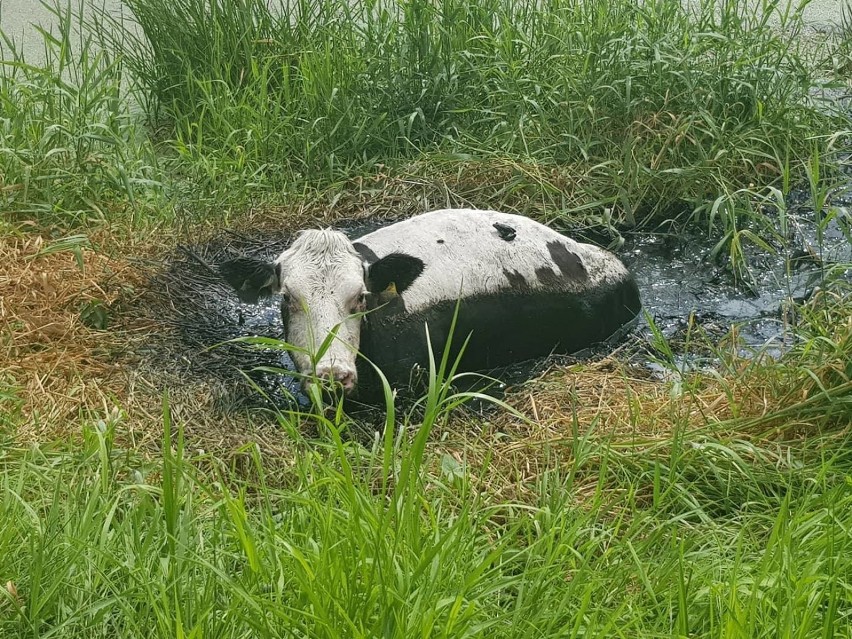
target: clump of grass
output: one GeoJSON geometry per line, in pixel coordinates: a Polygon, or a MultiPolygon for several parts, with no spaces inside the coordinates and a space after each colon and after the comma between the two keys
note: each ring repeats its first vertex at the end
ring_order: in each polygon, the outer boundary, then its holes
{"type": "MultiPolygon", "coordinates": [[[[126,63],[145,90],[149,118],[170,123],[183,170],[209,188],[237,175],[257,188],[297,191],[374,171],[377,164],[399,165],[434,155],[478,160],[505,159],[547,167],[562,167],[589,179],[583,199],[616,209],[616,218],[632,224],[749,184],[776,180],[792,159],[806,156],[814,137],[833,128],[831,117],[820,113],[807,99],[816,72],[796,42],[768,25],[769,14],[778,13],[784,30],[795,31],[800,25],[800,11],[782,3],[748,8],[742,3],[701,2],[689,9],[677,3],[590,2],[499,0],[472,3],[465,0],[348,3],[341,0],[318,3],[302,0],[271,5],[263,0],[205,2],[201,0],[130,0],[129,4],[143,35],[129,35],[123,24],[113,22],[112,36],[126,48],[126,63]]],[[[539,196],[554,201],[554,183],[526,180],[539,196]]]]}
{"type": "Polygon", "coordinates": [[[852,68],[852,4],[846,1],[841,5],[840,19],[832,36],[828,41],[826,49],[828,53],[827,67],[833,72],[835,78],[848,84],[849,73],[852,68]]]}
{"type": "Polygon", "coordinates": [[[848,417],[852,412],[852,287],[843,274],[851,265],[845,264],[835,268],[836,274],[828,274],[829,279],[838,277],[830,286],[816,291],[813,298],[799,308],[796,329],[797,341],[790,355],[791,361],[795,362],[794,373],[799,379],[799,383],[789,382],[790,396],[808,400],[815,404],[823,403],[822,407],[817,405],[812,409],[815,414],[821,412],[828,419],[835,419],[838,424],[848,423],[848,417]]]}
{"type": "MultiPolygon", "coordinates": [[[[817,289],[808,301],[787,310],[787,317],[794,340],[790,349],[777,360],[757,353],[745,359],[734,353],[719,350],[720,372],[719,379],[738,380],[740,386],[749,389],[749,395],[738,403],[743,407],[764,405],[757,414],[747,411],[719,424],[719,428],[729,428],[734,432],[747,432],[761,436],[768,434],[786,438],[808,437],[835,428],[848,428],[852,408],[852,291],[843,273],[850,267],[845,263],[826,275],[825,288],[817,289]]],[[[736,350],[736,339],[731,339],[729,346],[736,350]]],[[[724,382],[729,389],[739,384],[731,382],[724,382]]]]}
{"type": "Polygon", "coordinates": [[[37,29],[43,44],[42,62],[32,63],[5,33],[1,33],[4,43],[4,59],[0,65],[0,210],[19,219],[62,224],[102,221],[139,208],[158,190],[156,160],[136,117],[131,114],[123,82],[123,69],[119,58],[96,46],[94,37],[83,28],[83,14],[73,15],[70,3],[45,4],[54,17],[56,30],[37,29]]]}

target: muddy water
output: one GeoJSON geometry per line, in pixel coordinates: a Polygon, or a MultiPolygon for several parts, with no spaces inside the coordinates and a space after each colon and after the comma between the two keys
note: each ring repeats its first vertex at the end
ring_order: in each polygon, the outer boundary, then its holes
{"type": "Polygon", "coordinates": [[[631,237],[620,256],[637,279],[645,308],[666,337],[674,337],[684,328],[689,316],[712,337],[722,337],[733,324],[737,327],[745,350],[762,348],[770,353],[780,353],[789,345],[792,335],[788,321],[788,312],[792,303],[806,300],[817,287],[829,285],[834,278],[850,278],[852,271],[839,271],[834,265],[852,262],[849,237],[852,230],[844,213],[826,225],[820,238],[811,214],[802,214],[790,217],[787,241],[783,244],[776,235],[763,232],[758,234],[774,248],[774,253],[746,245],[746,271],[735,277],[727,265],[727,260],[715,260],[709,255],[714,244],[704,234],[642,234],[631,237]]]}
{"type": "MultiPolygon", "coordinates": [[[[834,269],[833,264],[852,264],[848,210],[852,197],[836,193],[833,201],[840,215],[819,233],[812,215],[801,202],[802,194],[793,194],[785,235],[778,219],[774,231],[755,229],[776,251],[746,250],[750,277],[748,285],[734,277],[724,262],[708,257],[717,238],[708,239],[706,235],[646,232],[631,234],[618,254],[637,279],[645,310],[678,353],[689,318],[712,339],[720,338],[737,325],[743,352],[756,351],[778,354],[787,349],[794,339],[789,321],[791,304],[807,298],[818,286],[828,286],[833,278],[852,280],[852,270],[834,269]]],[[[271,259],[287,246],[290,238],[285,234],[238,235],[230,232],[212,242],[189,247],[175,255],[152,289],[169,293],[159,301],[159,319],[172,326],[173,341],[167,349],[152,347],[152,356],[173,367],[175,361],[184,362],[183,375],[216,379],[228,386],[237,404],[290,406],[309,403],[290,372],[295,367],[286,351],[239,344],[210,347],[240,337],[283,338],[277,300],[273,299],[257,305],[243,305],[215,273],[212,266],[238,253],[271,259]]],[[[558,358],[545,358],[490,372],[510,384],[522,383],[558,358]]],[[[643,319],[623,342],[639,360],[653,366],[653,356],[648,357],[651,331],[643,319]]],[[[343,227],[353,239],[376,228],[362,223],[343,227]]],[[[613,348],[609,345],[578,354],[578,358],[594,356],[613,348]]]]}

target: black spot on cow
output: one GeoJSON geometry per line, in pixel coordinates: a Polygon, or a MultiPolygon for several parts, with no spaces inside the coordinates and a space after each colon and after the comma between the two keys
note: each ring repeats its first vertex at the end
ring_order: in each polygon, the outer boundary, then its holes
{"type": "Polygon", "coordinates": [[[557,241],[547,242],[547,247],[551,257],[565,279],[578,281],[588,280],[588,275],[586,269],[579,256],[568,250],[566,246],[562,243],[557,241]]]}
{"type": "Polygon", "coordinates": [[[439,244],[444,244],[445,242],[446,241],[442,239],[438,239],[437,242],[439,244]]]}
{"type": "Polygon", "coordinates": [[[561,274],[555,272],[548,267],[540,267],[535,269],[536,276],[541,285],[546,289],[549,288],[558,288],[562,280],[561,274]]]}
{"type": "Polygon", "coordinates": [[[522,274],[515,270],[509,270],[504,268],[503,273],[512,289],[521,290],[526,290],[528,287],[528,283],[522,274]]]}
{"type": "MultiPolygon", "coordinates": [[[[452,362],[461,355],[459,370],[487,370],[552,353],[571,353],[619,336],[632,325],[641,307],[635,281],[628,277],[623,280],[580,292],[559,294],[531,287],[525,290],[505,290],[492,294],[476,295],[460,300],[445,300],[419,312],[403,316],[378,313],[362,329],[362,352],[391,380],[409,381],[413,365],[428,368],[430,353],[435,357],[444,356],[444,348],[450,347],[448,356],[452,362]],[[452,344],[447,344],[451,326],[454,326],[452,344]]],[[[381,386],[372,381],[372,367],[361,362],[360,366],[359,399],[381,402],[383,397],[381,386]]],[[[550,271],[552,277],[561,278],[560,274],[550,271]]]]}
{"type": "Polygon", "coordinates": [[[510,242],[515,239],[516,235],[516,230],[512,227],[508,225],[499,222],[495,222],[493,226],[497,231],[500,238],[505,241],[510,242]]]}
{"type": "Polygon", "coordinates": [[[425,267],[424,263],[420,258],[403,253],[392,253],[370,264],[367,276],[367,289],[373,293],[383,293],[391,284],[398,293],[404,292],[419,276],[425,267]]]}

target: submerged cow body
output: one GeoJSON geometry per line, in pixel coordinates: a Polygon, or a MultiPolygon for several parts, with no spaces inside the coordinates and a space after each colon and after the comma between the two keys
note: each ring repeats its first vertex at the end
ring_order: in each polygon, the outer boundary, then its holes
{"type": "Polygon", "coordinates": [[[454,316],[457,322],[452,339],[453,357],[467,338],[461,370],[485,370],[555,352],[572,353],[608,339],[634,320],[641,309],[637,285],[622,263],[613,254],[592,245],[578,243],[528,218],[494,211],[447,209],[426,213],[389,226],[352,241],[337,231],[305,231],[272,263],[242,258],[221,265],[221,272],[246,302],[265,294],[282,294],[282,315],[287,341],[307,352],[294,351],[294,360],[301,373],[315,372],[311,355],[336,327],[337,333],[315,365],[316,375],[337,380],[347,392],[355,389],[358,379],[355,354],[359,349],[395,384],[408,382],[413,367],[429,365],[427,329],[436,359],[444,351],[454,316]]]}

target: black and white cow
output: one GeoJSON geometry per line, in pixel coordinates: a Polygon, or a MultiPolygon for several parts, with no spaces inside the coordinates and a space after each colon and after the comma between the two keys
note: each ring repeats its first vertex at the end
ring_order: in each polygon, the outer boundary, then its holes
{"type": "Polygon", "coordinates": [[[461,364],[463,370],[483,370],[555,352],[571,353],[607,339],[636,318],[641,307],[637,286],[623,264],[613,254],[592,245],[578,243],[526,217],[492,211],[447,209],[426,213],[372,232],[354,241],[334,230],[306,230],[272,263],[242,257],[219,266],[222,274],[244,301],[256,301],[261,295],[282,294],[282,317],[287,341],[300,349],[292,354],[299,372],[335,380],[349,393],[358,383],[356,356],[358,349],[384,372],[392,383],[408,380],[412,367],[428,365],[427,327],[436,358],[444,350],[458,301],[458,317],[452,344],[456,351],[470,335],[461,364]],[[314,367],[311,356],[337,326],[337,334],[314,367]]]}

